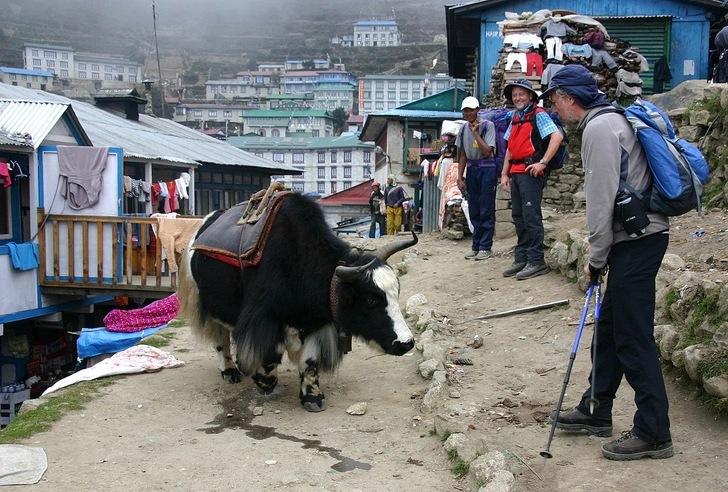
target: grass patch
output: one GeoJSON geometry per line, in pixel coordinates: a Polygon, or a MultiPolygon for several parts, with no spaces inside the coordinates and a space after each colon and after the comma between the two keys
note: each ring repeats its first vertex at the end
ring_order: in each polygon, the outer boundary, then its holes
{"type": "Polygon", "coordinates": [[[151,346],[156,348],[160,348],[169,345],[171,340],[176,336],[173,332],[168,332],[160,333],[158,332],[154,334],[141,340],[138,344],[143,344],[151,346]]]}
{"type": "Polygon", "coordinates": [[[724,320],[724,316],[720,314],[718,307],[719,292],[717,290],[708,295],[704,294],[698,295],[693,305],[694,309],[692,318],[688,321],[687,326],[692,330],[700,325],[705,319],[710,324],[714,326],[720,326],[724,320]]]}
{"type": "Polygon", "coordinates": [[[679,300],[680,296],[676,289],[670,288],[666,294],[665,301],[665,309],[666,315],[668,319],[672,320],[671,311],[671,306],[679,300]]]}
{"type": "Polygon", "coordinates": [[[452,470],[453,473],[457,478],[461,478],[468,474],[469,468],[469,464],[459,458],[457,458],[454,463],[452,470]]]}
{"type": "Polygon", "coordinates": [[[16,443],[22,439],[26,439],[38,433],[50,430],[53,422],[57,421],[65,414],[85,408],[85,404],[95,398],[101,388],[111,385],[124,376],[113,376],[97,380],[80,382],[68,388],[64,388],[57,396],[47,398],[44,403],[40,404],[36,409],[20,414],[4,429],[0,431],[0,444],[16,443]]]}
{"type": "Polygon", "coordinates": [[[715,356],[706,358],[698,363],[698,371],[704,379],[708,379],[728,373],[728,354],[716,354],[715,356]]]}
{"type": "Polygon", "coordinates": [[[168,327],[173,328],[183,327],[186,326],[186,322],[177,318],[175,318],[168,323],[168,327]]]}
{"type": "Polygon", "coordinates": [[[429,435],[433,437],[437,435],[437,433],[436,429],[430,429],[429,434],[429,435]]]}
{"type": "Polygon", "coordinates": [[[441,439],[441,441],[445,441],[451,436],[451,432],[448,431],[447,430],[441,439]]]}

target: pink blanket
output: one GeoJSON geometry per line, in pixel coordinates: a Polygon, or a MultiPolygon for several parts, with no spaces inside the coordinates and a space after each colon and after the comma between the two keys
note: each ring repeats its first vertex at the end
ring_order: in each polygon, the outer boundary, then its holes
{"type": "Polygon", "coordinates": [[[145,307],[131,310],[122,310],[118,309],[110,311],[103,319],[107,331],[118,332],[135,332],[154,327],[161,326],[176,317],[179,311],[179,301],[176,293],[166,298],[161,299],[152,303],[145,307]]]}

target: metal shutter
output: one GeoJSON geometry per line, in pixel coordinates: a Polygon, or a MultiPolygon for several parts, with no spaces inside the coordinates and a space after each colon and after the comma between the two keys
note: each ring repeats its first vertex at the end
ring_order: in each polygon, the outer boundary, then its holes
{"type": "MultiPolygon", "coordinates": [[[[653,69],[656,62],[663,56],[670,60],[669,50],[671,18],[666,17],[658,18],[639,18],[599,19],[609,33],[610,38],[619,38],[628,42],[647,59],[650,65],[650,71],[639,73],[643,81],[643,94],[648,95],[653,94],[654,83],[653,76],[653,69]]],[[[671,89],[670,82],[666,81],[663,86],[665,93],[671,89]]]]}

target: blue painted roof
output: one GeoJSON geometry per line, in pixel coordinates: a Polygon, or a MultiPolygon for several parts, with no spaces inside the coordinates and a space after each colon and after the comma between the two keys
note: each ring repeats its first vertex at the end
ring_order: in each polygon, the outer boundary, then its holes
{"type": "Polygon", "coordinates": [[[10,74],[31,75],[50,77],[52,78],[53,74],[47,71],[35,70],[31,70],[16,68],[0,66],[0,70],[6,73],[10,74]]]}

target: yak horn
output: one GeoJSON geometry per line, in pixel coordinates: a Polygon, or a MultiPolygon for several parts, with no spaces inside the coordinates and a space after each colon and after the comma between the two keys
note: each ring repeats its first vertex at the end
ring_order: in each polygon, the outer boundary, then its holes
{"type": "Polygon", "coordinates": [[[412,239],[390,243],[379,248],[376,252],[376,256],[385,261],[394,254],[407,248],[415,245],[418,241],[417,235],[412,230],[412,239]]]}
{"type": "Polygon", "coordinates": [[[371,266],[376,260],[375,259],[364,265],[356,266],[356,267],[340,265],[336,267],[335,272],[337,277],[344,281],[348,281],[353,279],[357,275],[371,266]]]}

